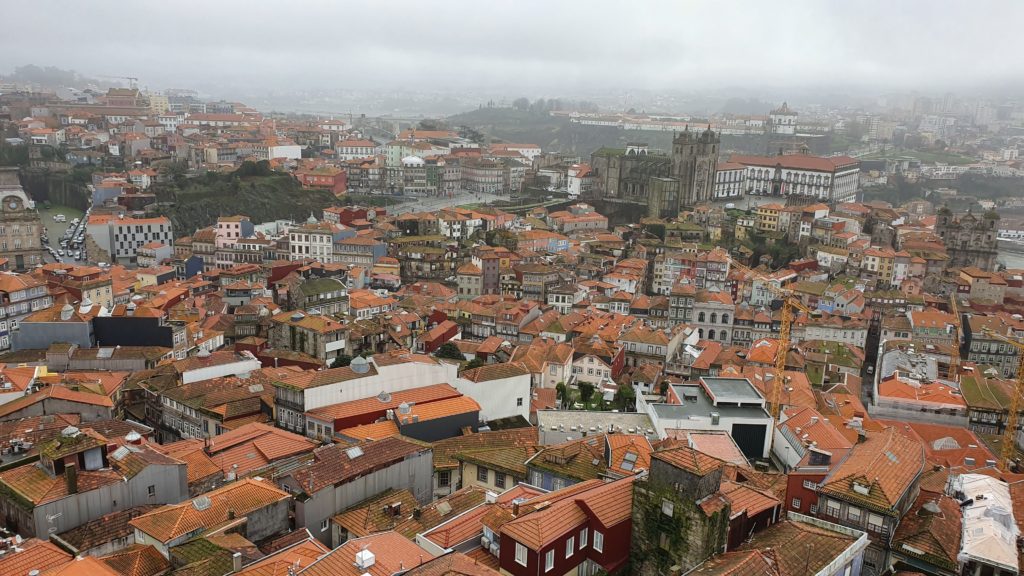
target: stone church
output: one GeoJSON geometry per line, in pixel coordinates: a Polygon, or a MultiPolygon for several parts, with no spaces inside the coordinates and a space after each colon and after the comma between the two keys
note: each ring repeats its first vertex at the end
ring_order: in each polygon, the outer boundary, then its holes
{"type": "Polygon", "coordinates": [[[995,271],[998,256],[997,225],[1000,216],[994,211],[988,211],[978,218],[969,211],[957,219],[948,207],[943,206],[937,213],[936,232],[944,242],[949,260],[947,266],[953,268],[973,266],[986,271],[995,271]]]}
{"type": "Polygon", "coordinates": [[[621,206],[643,207],[642,215],[657,217],[674,217],[683,209],[711,199],[720,144],[720,135],[708,128],[702,132],[692,131],[688,128],[674,136],[671,155],[650,151],[646,144],[632,143],[624,149],[603,148],[593,153],[591,163],[595,178],[590,201],[610,212],[621,206]]]}

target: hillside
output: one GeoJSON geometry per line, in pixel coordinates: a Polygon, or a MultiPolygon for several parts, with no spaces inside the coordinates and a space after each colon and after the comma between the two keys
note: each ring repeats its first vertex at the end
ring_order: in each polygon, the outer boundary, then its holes
{"type": "Polygon", "coordinates": [[[611,127],[583,126],[569,122],[567,118],[550,116],[546,113],[510,108],[481,108],[476,110],[448,117],[446,121],[451,127],[468,126],[498,141],[539,144],[544,150],[557,151],[589,157],[590,153],[602,147],[624,147],[627,142],[639,141],[648,143],[652,148],[670,149],[672,133],[627,131],[611,127]]]}
{"type": "MultiPolygon", "coordinates": [[[[625,130],[613,127],[582,125],[570,122],[567,118],[550,116],[546,113],[510,108],[482,108],[449,117],[445,121],[451,127],[467,126],[497,141],[538,144],[546,151],[554,151],[579,155],[587,159],[592,152],[603,147],[624,149],[627,143],[639,142],[648,144],[651,149],[670,150],[673,136],[672,132],[625,130]]],[[[733,152],[751,154],[763,154],[767,152],[767,142],[762,135],[740,136],[728,135],[722,137],[722,151],[727,154],[733,152]]],[[[829,142],[826,138],[819,141],[811,142],[812,146],[822,146],[821,150],[812,150],[817,153],[826,153],[829,142]]],[[[695,129],[703,129],[698,124],[695,129]]]]}
{"type": "Polygon", "coordinates": [[[242,168],[236,173],[224,175],[211,173],[198,178],[154,185],[153,189],[157,195],[158,205],[153,212],[169,217],[180,235],[191,234],[194,230],[214,224],[218,216],[245,215],[256,223],[282,219],[305,220],[311,214],[320,219],[323,209],[338,202],[331,192],[302,189],[297,181],[289,175],[275,173],[243,176],[242,168]]]}

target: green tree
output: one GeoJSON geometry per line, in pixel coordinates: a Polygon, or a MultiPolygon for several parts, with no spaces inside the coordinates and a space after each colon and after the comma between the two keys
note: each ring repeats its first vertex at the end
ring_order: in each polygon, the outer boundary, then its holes
{"type": "Polygon", "coordinates": [[[513,108],[520,111],[524,111],[529,110],[530,102],[526,97],[521,97],[514,100],[512,104],[513,108]]]}
{"type": "Polygon", "coordinates": [[[336,368],[345,367],[351,364],[352,357],[345,354],[337,356],[330,366],[332,368],[336,368]]]}
{"type": "Polygon", "coordinates": [[[590,401],[595,391],[595,386],[588,382],[579,382],[578,387],[581,401],[583,402],[585,406],[589,406],[590,401]]]}
{"type": "Polygon", "coordinates": [[[561,381],[556,384],[556,396],[559,403],[559,407],[563,407],[565,405],[567,392],[568,390],[564,381],[561,381]]]}
{"type": "Polygon", "coordinates": [[[455,344],[451,342],[446,342],[437,349],[434,354],[436,358],[442,358],[462,361],[466,358],[455,344]]]}
{"type": "Polygon", "coordinates": [[[622,411],[633,411],[636,397],[635,391],[631,384],[625,384],[619,386],[613,398],[613,403],[616,408],[622,411]]]}
{"type": "Polygon", "coordinates": [[[471,360],[464,366],[464,370],[467,370],[477,368],[486,365],[486,363],[482,358],[476,357],[471,360]]]}

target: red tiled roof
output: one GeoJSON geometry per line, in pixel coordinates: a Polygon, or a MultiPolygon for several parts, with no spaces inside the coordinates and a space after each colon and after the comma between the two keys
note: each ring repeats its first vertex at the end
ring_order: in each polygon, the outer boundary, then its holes
{"type": "Polygon", "coordinates": [[[202,509],[192,501],[164,506],[154,511],[136,518],[129,522],[132,526],[160,542],[166,543],[179,537],[223,522],[233,515],[242,516],[292,497],[287,493],[266,481],[250,479],[243,479],[205,494],[201,497],[209,500],[210,505],[202,509]]]}

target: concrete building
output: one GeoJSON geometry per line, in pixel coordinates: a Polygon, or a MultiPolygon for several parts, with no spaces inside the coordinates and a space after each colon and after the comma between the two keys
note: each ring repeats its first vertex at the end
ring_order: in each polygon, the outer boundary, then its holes
{"type": "Polygon", "coordinates": [[[42,246],[40,235],[43,230],[35,205],[22,188],[19,181],[17,168],[0,168],[0,236],[0,254],[9,261],[10,268],[16,271],[24,271],[44,263],[42,246]]]}

